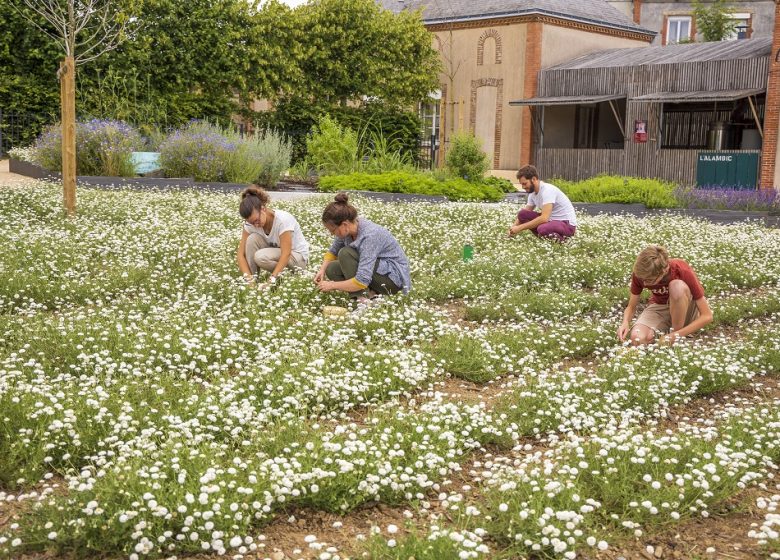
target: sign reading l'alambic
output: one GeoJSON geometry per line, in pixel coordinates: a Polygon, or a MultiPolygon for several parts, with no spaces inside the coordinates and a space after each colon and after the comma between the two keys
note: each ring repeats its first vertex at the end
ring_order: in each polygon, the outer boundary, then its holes
{"type": "Polygon", "coordinates": [[[715,154],[699,153],[699,161],[706,162],[732,162],[734,156],[731,154],[715,154]]]}

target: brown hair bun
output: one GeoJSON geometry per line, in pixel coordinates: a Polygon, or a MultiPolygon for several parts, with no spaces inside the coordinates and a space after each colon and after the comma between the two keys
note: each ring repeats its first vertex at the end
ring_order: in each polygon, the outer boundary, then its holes
{"type": "Polygon", "coordinates": [[[334,197],[334,201],[327,205],[323,213],[322,219],[323,223],[328,223],[338,227],[345,221],[353,222],[357,219],[358,213],[357,209],[348,202],[348,195],[344,192],[340,192],[334,197]]]}
{"type": "Polygon", "coordinates": [[[239,209],[239,213],[243,219],[248,219],[255,210],[259,211],[270,203],[270,198],[266,191],[257,185],[253,185],[244,189],[241,193],[241,201],[239,209]]]}

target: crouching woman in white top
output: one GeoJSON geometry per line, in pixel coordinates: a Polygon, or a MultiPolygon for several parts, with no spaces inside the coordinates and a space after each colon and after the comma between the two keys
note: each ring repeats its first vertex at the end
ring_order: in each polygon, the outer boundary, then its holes
{"type": "Polygon", "coordinates": [[[305,269],[308,263],[309,253],[309,246],[296,219],[289,212],[269,209],[270,196],[261,188],[253,186],[242,191],[239,213],[245,221],[237,253],[238,266],[247,282],[253,283],[259,269],[270,273],[268,281],[259,287],[264,288],[274,283],[279,275],[286,269],[305,269]]]}

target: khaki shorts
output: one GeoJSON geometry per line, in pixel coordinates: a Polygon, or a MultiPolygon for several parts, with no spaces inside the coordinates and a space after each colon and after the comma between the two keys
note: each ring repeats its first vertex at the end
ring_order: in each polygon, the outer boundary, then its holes
{"type": "MultiPolygon", "coordinates": [[[[641,324],[655,330],[666,334],[671,328],[671,322],[670,309],[668,304],[649,303],[637,320],[635,324],[641,324]]],[[[695,302],[691,301],[689,305],[685,320],[684,326],[688,325],[696,319],[699,315],[699,311],[695,302]]]]}

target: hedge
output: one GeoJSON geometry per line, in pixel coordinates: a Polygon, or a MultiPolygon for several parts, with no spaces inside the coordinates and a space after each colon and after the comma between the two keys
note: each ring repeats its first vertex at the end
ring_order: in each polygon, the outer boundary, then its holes
{"type": "Polygon", "coordinates": [[[441,181],[429,175],[421,173],[413,173],[397,171],[379,174],[354,173],[347,175],[334,175],[321,177],[319,181],[319,190],[326,192],[335,192],[345,190],[356,190],[378,192],[433,195],[442,195],[451,200],[466,201],[500,201],[505,196],[501,189],[490,184],[480,183],[471,183],[463,179],[450,179],[441,181]]]}
{"type": "Polygon", "coordinates": [[[600,175],[586,180],[575,182],[559,179],[550,179],[551,183],[557,186],[574,202],[603,203],[642,203],[648,208],[672,208],[679,207],[680,203],[674,195],[675,184],[655,179],[600,175]]]}

